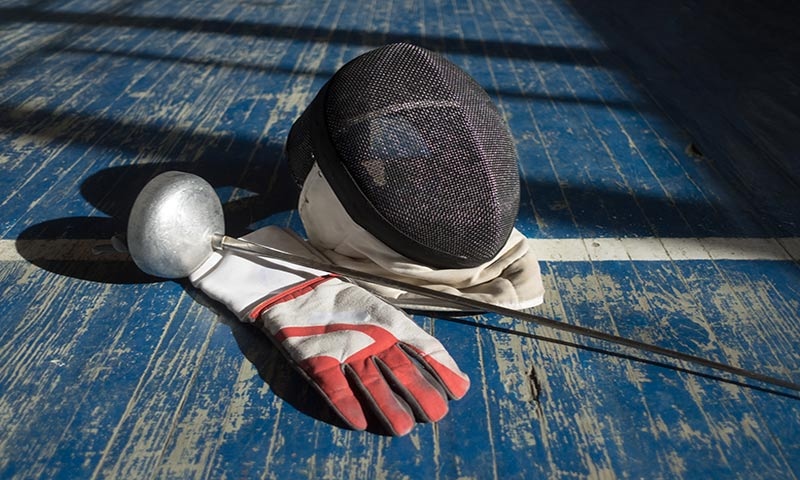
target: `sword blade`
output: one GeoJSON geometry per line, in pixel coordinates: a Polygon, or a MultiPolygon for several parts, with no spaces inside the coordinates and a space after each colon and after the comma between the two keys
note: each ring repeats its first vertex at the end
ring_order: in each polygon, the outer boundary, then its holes
{"type": "Polygon", "coordinates": [[[262,257],[286,261],[298,265],[344,276],[353,279],[394,288],[436,299],[445,301],[454,307],[458,307],[468,311],[483,311],[495,313],[554,329],[592,338],[614,344],[686,362],[692,364],[800,392],[800,384],[787,380],[704,358],[691,354],[620,336],[585,327],[565,323],[542,316],[423,287],[405,282],[372,274],[285,252],[263,245],[223,235],[213,235],[212,246],[215,250],[228,250],[257,255],[262,257]]]}

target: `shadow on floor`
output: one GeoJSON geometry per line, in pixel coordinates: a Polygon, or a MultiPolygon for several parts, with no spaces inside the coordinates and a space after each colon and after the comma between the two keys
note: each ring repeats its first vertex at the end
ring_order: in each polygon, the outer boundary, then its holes
{"type": "Polygon", "coordinates": [[[571,7],[604,39],[609,51],[608,63],[613,64],[612,55],[621,59],[616,69],[624,69],[645,87],[670,117],[689,132],[717,175],[725,180],[730,188],[747,200],[776,236],[794,236],[800,231],[800,134],[800,36],[796,21],[800,16],[800,5],[796,2],[706,2],[694,0],[673,0],[645,3],[628,0],[613,2],[593,2],[589,0],[570,0],[571,7]]]}

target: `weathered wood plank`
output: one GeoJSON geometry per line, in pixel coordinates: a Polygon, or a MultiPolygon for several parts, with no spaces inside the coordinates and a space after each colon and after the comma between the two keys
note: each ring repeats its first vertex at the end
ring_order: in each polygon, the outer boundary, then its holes
{"type": "MultiPolygon", "coordinates": [[[[792,252],[796,231],[788,226],[785,203],[777,216],[759,215],[760,207],[782,201],[773,191],[753,196],[720,170],[720,160],[685,151],[697,124],[663,114],[661,92],[635,70],[606,31],[586,19],[585,1],[413,2],[76,2],[0,2],[0,240],[17,254],[0,257],[0,475],[4,478],[669,478],[797,478],[800,468],[799,399],[669,367],[657,359],[494,315],[450,320],[415,317],[444,343],[473,381],[471,392],[437,425],[421,425],[403,439],[346,430],[258,330],[243,325],[184,282],[157,282],[138,273],[128,261],[90,256],[92,242],[124,229],[125,215],[138,188],[158,170],[177,169],[198,172],[212,182],[226,205],[227,231],[236,235],[267,224],[281,224],[303,232],[281,150],[291,124],[337,67],[362,52],[386,42],[406,40],[439,50],[468,71],[497,101],[517,142],[523,179],[519,229],[532,237],[583,242],[587,250],[572,262],[550,256],[542,264],[548,299],[537,311],[550,317],[648,341],[799,381],[800,269],[792,252]],[[752,261],[763,248],[772,249],[772,261],[752,261]],[[683,252],[682,237],[706,256],[683,252]],[[652,256],[627,256],[653,244],[652,256]],[[731,244],[743,255],[726,257],[731,244]]],[[[765,146],[764,118],[741,124],[727,109],[704,118],[731,121],[763,148],[785,163],[786,141],[765,146]]],[[[723,18],[710,22],[708,34],[736,43],[723,18]]],[[[701,137],[705,144],[724,127],[709,124],[701,137]]]]}

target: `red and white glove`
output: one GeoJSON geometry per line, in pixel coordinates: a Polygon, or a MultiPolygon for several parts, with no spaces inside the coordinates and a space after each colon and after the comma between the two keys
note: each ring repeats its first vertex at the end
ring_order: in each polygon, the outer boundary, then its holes
{"type": "MultiPolygon", "coordinates": [[[[417,421],[428,422],[441,420],[448,411],[447,400],[463,398],[469,387],[469,380],[438,340],[426,333],[405,313],[358,286],[323,272],[280,261],[263,258],[246,258],[227,251],[224,255],[215,254],[190,276],[191,282],[211,297],[223,303],[243,321],[257,322],[350,427],[360,430],[366,429],[370,412],[394,435],[403,435],[409,432],[417,421]]],[[[313,255],[303,241],[290,232],[271,225],[243,238],[298,255],[313,255]]]]}

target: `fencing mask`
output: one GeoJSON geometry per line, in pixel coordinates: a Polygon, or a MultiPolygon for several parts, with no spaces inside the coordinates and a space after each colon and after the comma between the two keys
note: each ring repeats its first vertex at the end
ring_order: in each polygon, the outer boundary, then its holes
{"type": "MultiPolygon", "coordinates": [[[[367,52],[344,65],[334,74],[291,128],[286,147],[290,170],[302,190],[299,211],[311,243],[336,263],[360,262],[359,268],[378,266],[381,274],[404,277],[411,271],[433,272],[438,280],[422,280],[428,287],[440,282],[441,272],[458,272],[455,289],[469,288],[501,276],[513,264],[521,268],[519,261],[524,257],[529,268],[519,273],[533,277],[535,286],[527,280],[525,288],[537,290],[522,296],[529,297],[524,306],[541,302],[541,282],[537,261],[528,253],[525,238],[513,228],[519,206],[519,178],[516,150],[506,123],[486,92],[466,73],[440,55],[414,45],[392,44],[367,52]]],[[[516,299],[505,303],[520,305],[516,299]]]]}

